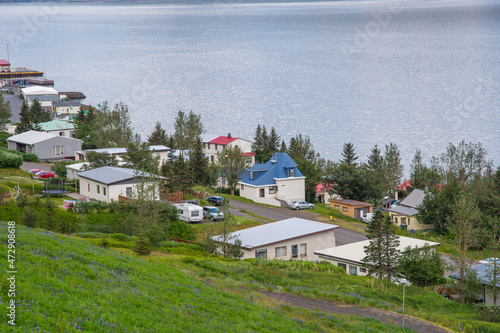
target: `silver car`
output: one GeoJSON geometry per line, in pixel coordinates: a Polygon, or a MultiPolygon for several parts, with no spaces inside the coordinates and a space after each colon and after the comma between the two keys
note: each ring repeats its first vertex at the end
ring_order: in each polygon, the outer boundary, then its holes
{"type": "Polygon", "coordinates": [[[203,208],[204,214],[206,219],[209,219],[213,221],[220,220],[224,219],[224,215],[223,213],[219,211],[219,209],[213,206],[204,206],[203,208]]]}
{"type": "Polygon", "coordinates": [[[303,201],[296,201],[289,204],[289,208],[292,209],[296,210],[305,209],[313,209],[315,206],[313,204],[303,201]]]}

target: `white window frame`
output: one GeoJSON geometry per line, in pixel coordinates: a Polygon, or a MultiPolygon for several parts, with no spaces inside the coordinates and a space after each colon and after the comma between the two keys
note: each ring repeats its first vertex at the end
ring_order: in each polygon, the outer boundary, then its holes
{"type": "Polygon", "coordinates": [[[302,259],[302,257],[307,257],[307,244],[305,243],[301,244],[300,243],[299,250],[299,255],[302,259]]]}
{"type": "Polygon", "coordinates": [[[275,186],[270,186],[269,189],[269,194],[275,194],[277,191],[277,187],[275,186]]]}
{"type": "Polygon", "coordinates": [[[289,169],[288,172],[288,177],[290,178],[294,177],[294,170],[293,169],[289,169]]]}
{"type": "Polygon", "coordinates": [[[279,247],[275,247],[275,257],[277,258],[282,257],[286,257],[287,255],[287,247],[285,246],[281,246],[279,247]]]}
{"type": "Polygon", "coordinates": [[[53,148],[53,156],[60,156],[64,155],[64,146],[55,146],[51,147],[53,148]]]}

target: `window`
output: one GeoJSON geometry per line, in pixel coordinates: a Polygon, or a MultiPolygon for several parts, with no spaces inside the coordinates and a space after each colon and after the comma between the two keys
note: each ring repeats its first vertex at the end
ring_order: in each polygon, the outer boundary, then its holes
{"type": "Polygon", "coordinates": [[[304,242],[304,244],[300,244],[300,257],[306,257],[307,255],[307,246],[304,242]]]}
{"type": "Polygon", "coordinates": [[[183,209],[178,209],[180,214],[184,214],[183,211],[183,209]]]}
{"type": "Polygon", "coordinates": [[[343,270],[347,270],[347,265],[343,263],[338,263],[338,267],[341,267],[345,269],[343,270]]]}
{"type": "Polygon", "coordinates": [[[241,190],[244,190],[244,186],[245,185],[241,184],[241,190]]]}
{"type": "Polygon", "coordinates": [[[218,148],[218,145],[216,143],[215,145],[215,150],[219,149],[218,148]]]}
{"type": "Polygon", "coordinates": [[[56,156],[64,155],[64,146],[53,146],[53,155],[56,156]]]}
{"type": "Polygon", "coordinates": [[[214,163],[214,156],[212,156],[214,155],[210,156],[211,163],[214,163]]]}
{"type": "Polygon", "coordinates": [[[367,272],[366,268],[360,268],[360,272],[362,273],[366,273],[367,272]]]}
{"type": "Polygon", "coordinates": [[[250,179],[254,180],[253,179],[253,171],[250,171],[250,177],[249,175],[250,179]]]}
{"type": "Polygon", "coordinates": [[[297,258],[298,256],[298,245],[293,245],[291,246],[292,258],[297,258]]]}
{"type": "Polygon", "coordinates": [[[103,187],[103,195],[106,196],[106,187],[103,187]]]}
{"type": "Polygon", "coordinates": [[[292,169],[288,170],[288,177],[294,177],[294,171],[295,170],[292,169]]]}
{"type": "Polygon", "coordinates": [[[88,192],[90,192],[90,187],[91,189],[90,184],[90,182],[88,185],[88,192]]]}
{"type": "Polygon", "coordinates": [[[263,249],[259,250],[256,250],[255,253],[255,258],[262,258],[266,259],[267,257],[267,249],[263,249]]]}
{"type": "Polygon", "coordinates": [[[222,186],[226,186],[226,178],[225,177],[221,177],[221,180],[222,186]]]}
{"type": "Polygon", "coordinates": [[[348,207],[342,207],[342,209],[344,212],[348,212],[348,207]]]}
{"type": "Polygon", "coordinates": [[[96,186],[97,194],[100,194],[100,185],[98,185],[96,186]]]}
{"type": "Polygon", "coordinates": [[[210,149],[210,143],[207,143],[207,149],[210,149]]]}
{"type": "Polygon", "coordinates": [[[276,247],[275,250],[275,257],[285,257],[287,255],[286,252],[286,246],[282,246],[284,247],[276,247]]]}
{"type": "Polygon", "coordinates": [[[200,212],[198,211],[192,211],[191,216],[194,217],[199,217],[200,216],[200,212]]]}
{"type": "Polygon", "coordinates": [[[59,132],[59,136],[65,136],[65,133],[63,132],[59,132]]]}
{"type": "Polygon", "coordinates": [[[276,189],[278,189],[274,186],[270,186],[269,189],[269,193],[272,194],[276,193],[276,189]]]}
{"type": "Polygon", "coordinates": [[[398,223],[398,219],[396,216],[394,219],[396,226],[398,223]]]}
{"type": "Polygon", "coordinates": [[[401,225],[406,225],[406,218],[401,218],[401,225]]]}
{"type": "Polygon", "coordinates": [[[334,208],[338,210],[340,209],[340,206],[338,205],[334,205],[334,208]]]}
{"type": "Polygon", "coordinates": [[[350,270],[350,275],[357,275],[357,267],[355,266],[349,266],[350,270]]]}
{"type": "Polygon", "coordinates": [[[126,196],[127,198],[131,198],[132,196],[132,187],[127,187],[126,190],[126,196]]]}

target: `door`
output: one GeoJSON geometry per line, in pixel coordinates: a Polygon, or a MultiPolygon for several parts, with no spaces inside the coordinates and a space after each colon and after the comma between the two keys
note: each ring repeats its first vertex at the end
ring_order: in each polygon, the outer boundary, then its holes
{"type": "Polygon", "coordinates": [[[259,190],[260,194],[260,197],[265,197],[265,189],[261,189],[259,190]]]}
{"type": "Polygon", "coordinates": [[[298,245],[292,245],[291,248],[292,254],[292,258],[298,258],[298,245]]]}

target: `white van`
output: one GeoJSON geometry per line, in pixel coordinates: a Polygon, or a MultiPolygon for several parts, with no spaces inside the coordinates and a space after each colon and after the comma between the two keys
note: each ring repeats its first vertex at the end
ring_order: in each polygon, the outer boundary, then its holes
{"type": "Polygon", "coordinates": [[[182,203],[178,204],[174,204],[178,210],[179,212],[179,220],[187,222],[202,222],[203,220],[203,208],[200,206],[195,205],[190,203],[182,203]]]}

